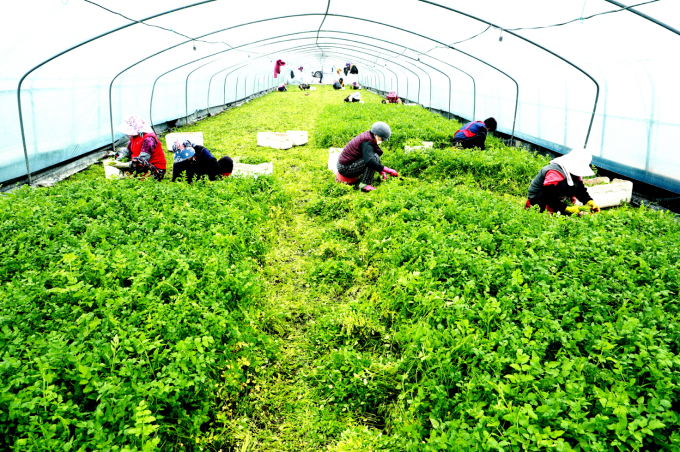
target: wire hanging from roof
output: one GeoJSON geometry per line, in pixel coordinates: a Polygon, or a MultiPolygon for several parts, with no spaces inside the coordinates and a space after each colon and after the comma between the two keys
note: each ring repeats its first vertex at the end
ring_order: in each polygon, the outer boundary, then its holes
{"type": "MultiPolygon", "coordinates": [[[[82,0],[87,3],[91,4],[111,13],[122,17],[127,20],[134,22],[138,24],[159,29],[170,32],[182,37],[186,38],[194,42],[193,50],[196,50],[195,42],[202,42],[208,44],[223,44],[230,48],[230,49],[245,53],[246,51],[234,47],[224,41],[217,42],[198,39],[192,37],[167,28],[159,25],[151,24],[128,17],[121,13],[112,10],[91,0],[82,0]]],[[[265,55],[271,58],[269,54],[266,53],[252,52],[261,55],[265,55]]]]}
{"type": "MultiPolygon", "coordinates": [[[[531,27],[507,28],[500,28],[501,34],[498,41],[502,41],[502,34],[503,30],[513,31],[542,29],[549,28],[558,27],[570,24],[574,22],[587,20],[598,16],[620,12],[639,6],[657,2],[660,0],[650,0],[645,2],[620,8],[619,9],[607,11],[590,15],[586,17],[582,16],[578,18],[570,20],[566,22],[543,26],[531,27]]],[[[465,42],[475,38],[485,33],[491,28],[498,29],[489,25],[486,29],[468,38],[449,44],[451,46],[465,42]]],[[[447,48],[442,46],[436,46],[422,53],[426,54],[435,49],[440,48],[447,48]]],[[[584,10],[585,8],[585,0],[584,2],[584,10]]]]}

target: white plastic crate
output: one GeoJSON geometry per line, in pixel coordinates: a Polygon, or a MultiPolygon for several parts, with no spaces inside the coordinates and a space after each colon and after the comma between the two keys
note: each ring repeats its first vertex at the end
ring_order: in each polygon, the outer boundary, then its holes
{"type": "Polygon", "coordinates": [[[123,177],[123,171],[113,166],[108,165],[110,162],[114,162],[114,159],[106,159],[108,160],[103,160],[102,162],[104,166],[105,173],[105,177],[108,179],[113,179],[123,177]]]}
{"type": "Polygon", "coordinates": [[[240,163],[235,162],[233,168],[232,175],[247,176],[257,177],[261,175],[271,175],[273,172],[273,162],[266,162],[261,164],[255,165],[246,164],[240,163]]]}
{"type": "Polygon", "coordinates": [[[290,130],[285,132],[292,141],[294,146],[300,146],[304,145],[308,143],[308,131],[292,131],[290,130]]]}
{"type": "Polygon", "coordinates": [[[271,140],[274,136],[274,132],[258,132],[257,135],[257,144],[258,146],[269,147],[270,145],[271,140]]]}
{"type": "Polygon", "coordinates": [[[624,202],[630,202],[632,197],[633,183],[632,181],[618,179],[614,179],[611,183],[587,187],[588,192],[597,206],[603,208],[619,206],[624,202]]]}
{"type": "Polygon", "coordinates": [[[333,172],[333,173],[338,174],[337,165],[339,157],[343,149],[341,148],[329,148],[328,165],[328,169],[333,172]]]}
{"type": "Polygon", "coordinates": [[[426,141],[422,142],[422,146],[405,146],[404,149],[405,153],[407,154],[416,150],[428,149],[433,148],[433,142],[424,142],[426,141]]]}

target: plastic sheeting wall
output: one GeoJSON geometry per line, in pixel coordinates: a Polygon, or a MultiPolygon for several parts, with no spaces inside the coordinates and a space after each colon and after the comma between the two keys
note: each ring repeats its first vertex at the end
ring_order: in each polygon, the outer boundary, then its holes
{"type": "Polygon", "coordinates": [[[602,0],[569,0],[548,5],[542,0],[481,0],[463,3],[451,0],[414,1],[309,0],[301,4],[255,0],[235,8],[225,0],[188,2],[179,0],[137,2],[131,1],[35,0],[31,2],[4,2],[0,8],[6,20],[0,50],[3,69],[0,73],[0,141],[0,183],[27,175],[17,101],[17,85],[26,73],[49,58],[98,36],[95,40],[67,52],[30,73],[22,83],[21,98],[27,151],[32,172],[54,165],[111,143],[111,130],[125,114],[135,113],[157,124],[206,111],[289,80],[290,70],[303,66],[305,81],[312,82],[311,73],[324,67],[324,82],[332,82],[331,69],[352,61],[360,68],[359,82],[385,91],[396,90],[400,96],[469,119],[497,118],[500,131],[516,136],[561,152],[587,144],[598,165],[680,193],[680,158],[676,137],[680,131],[680,89],[675,82],[680,53],[673,51],[680,43],[680,1],[655,0],[634,8],[666,24],[667,28],[629,11],[619,11],[619,2],[602,0]],[[272,78],[273,61],[280,58],[287,62],[279,79],[272,78]]]}

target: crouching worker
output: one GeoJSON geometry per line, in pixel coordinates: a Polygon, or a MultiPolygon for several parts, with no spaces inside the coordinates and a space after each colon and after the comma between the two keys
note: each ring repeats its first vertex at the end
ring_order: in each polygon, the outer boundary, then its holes
{"type": "Polygon", "coordinates": [[[127,172],[134,173],[141,176],[151,174],[156,180],[161,181],[166,173],[166,159],[160,142],[150,126],[144,122],[141,118],[136,115],[130,115],[118,128],[119,131],[129,136],[130,140],[125,150],[116,154],[115,158],[116,162],[114,166],[122,171],[127,172]],[[125,158],[130,158],[130,162],[120,162],[125,158]]]}
{"type": "Polygon", "coordinates": [[[573,203],[577,199],[585,205],[590,207],[590,211],[596,213],[600,211],[599,207],[595,204],[582,181],[583,177],[594,175],[589,165],[592,159],[591,153],[584,149],[574,149],[570,153],[552,160],[549,165],[543,167],[532,181],[528,190],[528,198],[525,208],[529,208],[534,205],[539,205],[540,211],[557,212],[566,215],[579,214],[580,210],[578,206],[568,206],[567,201],[573,203]]]}
{"type": "Polygon", "coordinates": [[[340,177],[336,180],[348,183],[353,183],[359,180],[359,188],[366,193],[376,189],[372,185],[375,172],[379,172],[386,180],[387,175],[398,177],[398,173],[393,169],[383,166],[380,161],[380,157],[383,153],[379,145],[383,141],[387,141],[392,133],[390,128],[385,122],[375,122],[370,131],[364,132],[351,140],[345,147],[339,157],[337,168],[340,177]]]}
{"type": "Polygon", "coordinates": [[[287,91],[286,82],[282,83],[277,87],[277,89],[279,92],[283,92],[287,91]]]}
{"type": "Polygon", "coordinates": [[[218,176],[227,177],[233,172],[233,160],[227,156],[223,157],[218,161],[211,153],[208,149],[203,146],[194,144],[187,140],[177,140],[173,146],[174,158],[172,182],[184,176],[188,183],[192,183],[196,179],[205,176],[212,181],[216,180],[218,176]]]}
{"type": "Polygon", "coordinates": [[[299,89],[302,90],[309,90],[310,86],[309,84],[302,83],[299,85],[299,89]]]}
{"type": "Polygon", "coordinates": [[[358,93],[354,93],[348,96],[343,100],[346,102],[361,102],[361,94],[357,92],[358,93]]]}
{"type": "Polygon", "coordinates": [[[383,104],[392,103],[399,104],[403,104],[402,100],[398,97],[395,91],[390,91],[385,100],[382,101],[383,104]]]}
{"type": "Polygon", "coordinates": [[[485,150],[485,140],[489,131],[495,131],[497,127],[497,122],[492,116],[483,121],[470,122],[456,132],[452,141],[453,146],[468,149],[476,147],[482,150],[485,150]]]}
{"type": "Polygon", "coordinates": [[[343,78],[340,78],[340,79],[334,82],[333,87],[335,90],[339,90],[343,88],[344,86],[344,82],[343,78]]]}

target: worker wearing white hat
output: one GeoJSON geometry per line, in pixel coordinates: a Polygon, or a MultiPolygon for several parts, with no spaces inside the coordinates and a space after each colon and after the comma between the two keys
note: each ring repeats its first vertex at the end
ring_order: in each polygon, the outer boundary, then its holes
{"type": "Polygon", "coordinates": [[[574,149],[570,153],[552,160],[549,165],[543,167],[532,181],[529,187],[526,208],[536,205],[540,207],[541,213],[545,210],[552,212],[559,212],[565,215],[579,214],[579,207],[571,206],[566,201],[574,202],[577,198],[582,204],[590,206],[591,212],[600,212],[599,208],[592,200],[581,178],[594,175],[590,165],[593,156],[585,149],[574,149]]]}

